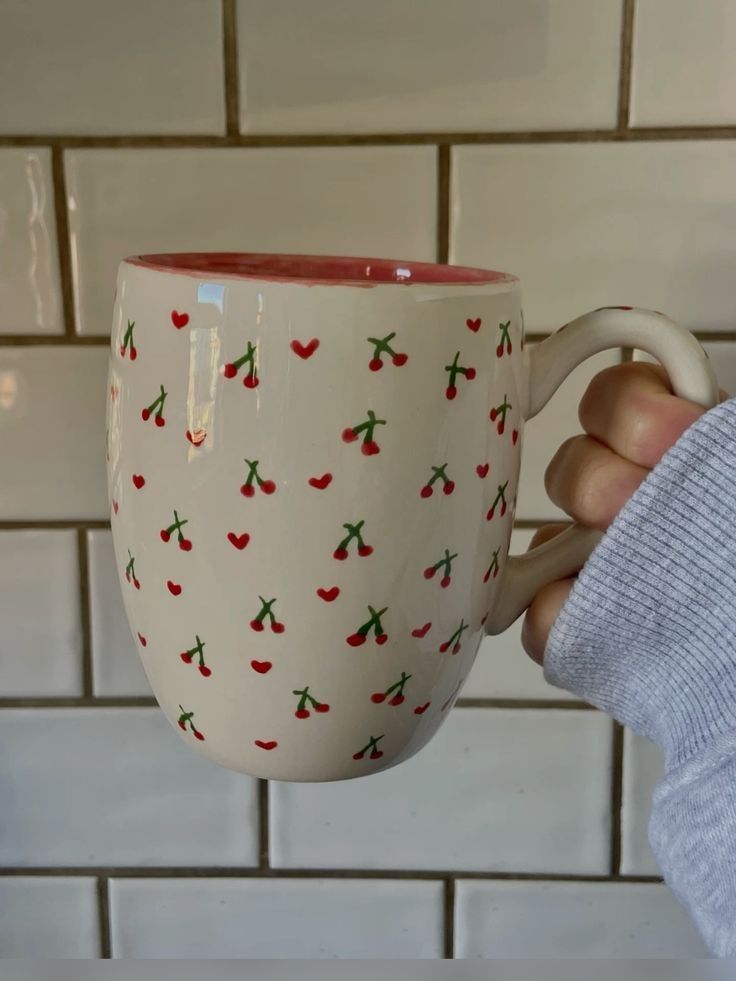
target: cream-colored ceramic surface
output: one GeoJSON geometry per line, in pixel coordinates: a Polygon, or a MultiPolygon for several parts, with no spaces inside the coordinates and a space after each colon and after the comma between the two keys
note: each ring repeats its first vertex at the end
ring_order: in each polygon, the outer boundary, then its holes
{"type": "Polygon", "coordinates": [[[453,150],[451,262],[512,268],[525,284],[524,305],[527,331],[550,331],[589,308],[617,302],[661,310],[692,330],[733,331],[736,289],[731,256],[736,201],[736,141],[687,141],[508,146],[460,147],[453,150]]]}
{"type": "Polygon", "coordinates": [[[2,477],[0,481],[0,520],[104,519],[110,513],[105,487],[104,447],[107,351],[101,347],[43,346],[0,347],[0,445],[2,449],[2,477]]]}
{"type": "Polygon", "coordinates": [[[736,121],[736,68],[733,57],[733,40],[736,29],[736,7],[731,0],[710,0],[706,3],[694,3],[690,0],[636,0],[630,121],[636,126],[733,125],[736,121]]]}
{"type": "MultiPolygon", "coordinates": [[[[50,152],[45,148],[18,147],[0,149],[0,312],[0,334],[59,334],[64,330],[61,303],[55,216],[51,175],[50,152]]],[[[0,78],[3,70],[0,57],[0,78]]]]}
{"type": "Polygon", "coordinates": [[[662,875],[648,843],[648,829],[652,803],[652,795],[656,785],[664,776],[663,752],[653,743],[626,730],[624,736],[624,758],[621,811],[621,873],[632,875],[662,875]]]}
{"type": "Polygon", "coordinates": [[[174,6],[167,0],[129,0],[101,5],[98,0],[66,0],[62,3],[28,3],[23,0],[3,0],[0,12],[0,132],[14,134],[135,134],[222,133],[224,129],[222,42],[219,5],[201,0],[177,0],[174,6]]]}
{"type": "MultiPolygon", "coordinates": [[[[600,535],[577,526],[529,556],[507,559],[516,501],[523,423],[538,413],[575,364],[605,348],[640,340],[665,362],[678,393],[705,403],[712,396],[713,370],[692,335],[658,315],[618,307],[589,314],[525,353],[518,284],[514,277],[472,285],[422,283],[422,270],[393,262],[391,275],[411,282],[327,283],[237,275],[201,259],[182,270],[128,261],[120,265],[113,325],[108,398],[108,471],[114,544],[126,610],[149,681],[166,715],[190,745],[220,764],[261,777],[295,780],[345,779],[383,769],[412,755],[435,734],[467,678],[484,631],[498,634],[519,617],[543,583],[578,570],[600,535]]],[[[329,279],[340,272],[311,273],[329,279]]]]}
{"type": "MultiPolygon", "coordinates": [[[[716,341],[714,342],[704,342],[703,347],[712,363],[720,386],[730,395],[736,395],[736,341],[716,341]]],[[[634,360],[651,362],[655,360],[648,353],[638,350],[634,350],[634,360]]]]}
{"type": "Polygon", "coordinates": [[[552,3],[545,0],[516,0],[512,3],[430,0],[377,0],[369,5],[358,0],[322,0],[318,3],[290,3],[287,30],[282,7],[267,0],[238,0],[241,129],[248,133],[330,133],[607,128],[616,123],[621,7],[619,0],[568,0],[552,3]]]}
{"type": "Polygon", "coordinates": [[[78,329],[85,334],[108,334],[115,271],[122,256],[133,253],[180,250],[224,249],[335,254],[406,255],[416,259],[434,260],[436,245],[436,148],[400,146],[396,147],[363,147],[79,150],[66,153],[70,229],[75,265],[75,296],[78,329]]]}

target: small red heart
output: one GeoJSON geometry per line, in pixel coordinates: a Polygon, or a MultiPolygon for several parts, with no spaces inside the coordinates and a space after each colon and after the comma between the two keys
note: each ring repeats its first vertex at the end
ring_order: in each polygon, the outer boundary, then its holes
{"type": "Polygon", "coordinates": [[[140,642],[143,647],[147,647],[147,640],[145,636],[144,636],[139,632],[138,631],[137,635],[140,642]]]}
{"type": "Polygon", "coordinates": [[[202,429],[192,431],[186,430],[186,439],[195,447],[201,446],[207,435],[206,431],[202,429]]]}
{"type": "Polygon", "coordinates": [[[173,596],[177,596],[181,594],[182,590],[182,586],[179,584],[177,584],[170,580],[167,580],[167,587],[169,591],[173,596]]]}
{"type": "Polygon", "coordinates": [[[466,325],[472,332],[476,333],[480,328],[482,323],[481,318],[477,318],[473,319],[468,318],[466,321],[466,325]]]}
{"type": "Polygon", "coordinates": [[[320,477],[311,477],[308,482],[311,487],[322,490],[327,488],[333,479],[332,474],[328,472],[320,477]]]}
{"type": "Polygon", "coordinates": [[[277,741],[273,740],[267,741],[259,740],[255,740],[255,745],[267,751],[269,751],[277,747],[278,745],[277,741]]]}
{"type": "Polygon", "coordinates": [[[432,625],[431,622],[426,622],[422,627],[414,629],[412,632],[412,636],[420,639],[426,636],[432,625]]]}
{"type": "Polygon", "coordinates": [[[326,602],[332,602],[339,596],[340,590],[338,586],[334,586],[328,589],[322,588],[317,588],[317,595],[326,602]]]}
{"type": "Polygon", "coordinates": [[[250,663],[253,670],[260,674],[266,674],[271,670],[272,666],[272,662],[268,661],[264,661],[252,660],[250,663]]]}
{"type": "Polygon", "coordinates": [[[132,481],[136,489],[141,489],[145,484],[145,479],[142,475],[136,474],[132,474],[132,481]]]}
{"type": "Polygon", "coordinates": [[[482,465],[478,465],[476,468],[476,472],[478,476],[482,479],[486,477],[489,472],[490,467],[488,463],[482,465]]]}
{"type": "Polygon", "coordinates": [[[430,706],[431,702],[428,702],[424,704],[417,706],[414,710],[414,714],[421,715],[426,711],[429,706],[430,706]]]}
{"type": "Polygon", "coordinates": [[[171,311],[171,320],[176,329],[182,329],[189,321],[189,317],[188,313],[180,313],[175,310],[171,311]]]}
{"type": "Polygon", "coordinates": [[[113,499],[112,504],[113,510],[116,515],[118,514],[119,508],[119,502],[113,499]]]}
{"type": "Polygon", "coordinates": [[[512,432],[512,442],[515,446],[518,440],[519,434],[518,430],[514,429],[512,432]]]}
{"type": "Polygon", "coordinates": [[[250,535],[245,532],[239,535],[233,532],[228,532],[227,537],[228,541],[238,550],[243,550],[248,544],[250,540],[250,535]]]}
{"type": "Polygon", "coordinates": [[[320,343],[317,338],[312,338],[307,344],[303,344],[299,341],[295,339],[291,341],[291,350],[301,358],[305,360],[309,359],[315,352],[318,348],[320,343]]]}

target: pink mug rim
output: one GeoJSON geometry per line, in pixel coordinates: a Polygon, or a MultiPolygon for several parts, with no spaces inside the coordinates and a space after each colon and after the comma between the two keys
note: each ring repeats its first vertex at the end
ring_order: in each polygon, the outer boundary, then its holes
{"type": "Polygon", "coordinates": [[[383,285],[468,286],[511,284],[518,282],[517,277],[502,272],[458,265],[396,259],[321,255],[237,252],[181,252],[173,253],[143,254],[126,257],[123,262],[151,270],[189,276],[202,276],[311,285],[358,286],[367,287],[383,285]]]}

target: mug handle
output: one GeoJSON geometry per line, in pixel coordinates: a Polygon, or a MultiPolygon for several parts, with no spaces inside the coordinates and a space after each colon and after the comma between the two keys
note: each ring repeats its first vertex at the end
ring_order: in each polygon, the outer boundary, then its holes
{"type": "MultiPolygon", "coordinates": [[[[586,314],[572,321],[538,344],[525,349],[521,411],[524,421],[533,418],[546,404],[571,371],[589,357],[604,350],[617,347],[633,347],[646,351],[660,361],[667,371],[675,395],[709,409],[719,403],[719,388],[713,367],[701,345],[690,332],[658,312],[628,307],[607,307],[586,314]]],[[[503,632],[527,609],[541,587],[579,571],[603,535],[600,531],[575,523],[553,539],[520,555],[508,556],[493,608],[486,622],[486,633],[493,635],[503,632]]]]}

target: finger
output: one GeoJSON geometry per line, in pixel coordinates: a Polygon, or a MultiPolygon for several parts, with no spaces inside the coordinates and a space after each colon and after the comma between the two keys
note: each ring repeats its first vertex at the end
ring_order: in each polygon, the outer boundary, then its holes
{"type": "Polygon", "coordinates": [[[607,368],[593,377],[579,405],[579,418],[584,430],[624,458],[642,467],[652,469],[662,456],[705,411],[701,406],[673,395],[666,372],[661,366],[644,362],[632,362],[607,368]]]}
{"type": "Polygon", "coordinates": [[[545,488],[551,501],[578,522],[601,531],[606,531],[616,515],[649,473],[647,469],[623,459],[601,442],[589,436],[578,436],[565,441],[554,456],[545,473],[545,488]]]}
{"type": "Polygon", "coordinates": [[[576,577],[572,577],[553,582],[543,587],[538,593],[525,614],[521,637],[522,645],[530,658],[541,666],[549,633],[571,591],[576,577]]]}
{"type": "Polygon", "coordinates": [[[527,551],[539,546],[556,537],[570,526],[569,524],[557,523],[553,523],[542,526],[535,531],[529,544],[527,551]]]}

